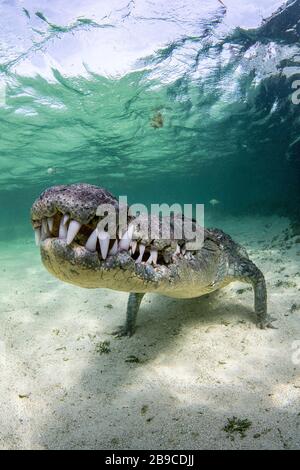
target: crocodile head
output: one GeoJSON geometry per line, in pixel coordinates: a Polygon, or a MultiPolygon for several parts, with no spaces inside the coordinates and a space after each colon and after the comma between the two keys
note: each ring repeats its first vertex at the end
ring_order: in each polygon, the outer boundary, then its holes
{"type": "MultiPolygon", "coordinates": [[[[42,260],[48,271],[61,280],[83,287],[92,288],[104,287],[129,292],[143,292],[156,291],[168,294],[176,290],[175,296],[181,296],[178,288],[182,275],[188,269],[189,263],[195,262],[195,257],[200,248],[183,236],[179,240],[175,235],[175,226],[183,221],[182,216],[169,217],[170,233],[168,238],[153,237],[153,226],[156,227],[156,233],[161,233],[162,218],[155,216],[131,216],[128,207],[124,208],[127,227],[120,226],[120,207],[117,199],[105,189],[87,184],[73,184],[52,187],[43,192],[33,205],[31,211],[31,221],[35,232],[36,242],[40,247],[42,260]],[[107,231],[107,227],[101,226],[105,215],[98,209],[105,206],[110,205],[116,212],[116,229],[114,235],[107,231]]],[[[193,230],[201,230],[194,222],[193,230]]]]}

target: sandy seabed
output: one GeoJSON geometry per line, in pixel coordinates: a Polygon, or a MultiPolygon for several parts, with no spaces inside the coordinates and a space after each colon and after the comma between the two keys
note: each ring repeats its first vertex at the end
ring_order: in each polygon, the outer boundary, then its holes
{"type": "Polygon", "coordinates": [[[7,449],[300,449],[300,235],[291,229],[289,219],[274,217],[249,218],[229,219],[217,224],[247,248],[251,257],[265,274],[269,293],[269,311],[277,320],[277,329],[261,330],[256,327],[253,309],[253,294],[246,284],[236,283],[214,294],[193,300],[178,300],[152,295],[145,296],[139,315],[137,333],[131,338],[116,339],[109,333],[125,319],[127,294],[106,290],[85,290],[59,282],[44,270],[32,240],[2,242],[0,246],[1,291],[0,362],[1,377],[0,390],[0,448],[7,449]]]}

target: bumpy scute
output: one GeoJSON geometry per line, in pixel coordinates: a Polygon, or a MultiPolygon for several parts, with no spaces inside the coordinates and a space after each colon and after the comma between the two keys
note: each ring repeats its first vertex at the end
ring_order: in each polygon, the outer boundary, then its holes
{"type": "Polygon", "coordinates": [[[74,184],[70,185],[64,185],[54,186],[45,190],[35,202],[32,207],[31,212],[31,216],[33,223],[40,220],[44,217],[52,217],[58,211],[64,214],[69,214],[71,218],[83,224],[87,224],[95,215],[98,206],[102,204],[112,204],[117,210],[118,206],[118,201],[110,192],[103,188],[87,184],[74,184]]]}

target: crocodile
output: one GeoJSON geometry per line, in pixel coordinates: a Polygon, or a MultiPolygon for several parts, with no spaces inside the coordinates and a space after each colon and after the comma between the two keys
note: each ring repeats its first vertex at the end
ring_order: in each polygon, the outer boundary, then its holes
{"type": "MultiPolygon", "coordinates": [[[[106,288],[129,293],[125,324],[114,333],[120,336],[130,336],[135,332],[137,315],[143,296],[147,293],[155,293],[175,298],[196,298],[222,288],[235,281],[241,281],[252,285],[254,292],[254,307],[257,319],[257,323],[260,328],[272,327],[272,319],[267,312],[267,292],[264,276],[255,264],[250,260],[246,250],[220,229],[200,227],[193,219],[192,223],[195,231],[202,231],[202,241],[199,246],[182,235],[181,239],[175,238],[176,215],[169,220],[171,227],[169,238],[152,238],[144,221],[151,216],[133,216],[126,208],[127,228],[124,233],[118,225],[113,238],[105,229],[99,229],[99,223],[103,218],[103,214],[99,214],[99,208],[109,205],[115,209],[116,214],[120,214],[120,205],[116,197],[104,188],[84,183],[77,184],[53,186],[47,189],[36,199],[31,208],[31,222],[35,233],[36,243],[40,248],[42,262],[48,271],[60,280],[85,288],[106,288]]],[[[154,215],[151,219],[159,226],[162,219],[154,215]]]]}

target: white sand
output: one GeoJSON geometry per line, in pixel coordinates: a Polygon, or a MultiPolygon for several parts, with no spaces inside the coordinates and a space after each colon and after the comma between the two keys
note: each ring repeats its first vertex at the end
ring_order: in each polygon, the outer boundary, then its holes
{"type": "Polygon", "coordinates": [[[300,251],[299,236],[286,242],[283,231],[288,225],[288,219],[272,218],[229,220],[219,224],[248,248],[252,258],[265,273],[269,291],[269,312],[278,319],[276,330],[259,330],[254,323],[252,291],[236,292],[247,285],[237,284],[204,298],[180,301],[151,295],[146,296],[139,315],[137,333],[130,339],[115,339],[108,333],[125,320],[127,294],[106,290],[85,290],[64,284],[51,277],[41,265],[38,252],[31,241],[0,245],[1,272],[0,413],[0,449],[64,449],[68,448],[143,449],[267,449],[300,449],[300,365],[292,362],[293,342],[300,339],[300,251]],[[223,429],[230,417],[252,421],[243,439],[238,433],[233,441],[223,429]],[[110,354],[100,354],[95,346],[103,340],[110,341],[110,354]],[[125,360],[132,355],[140,359],[140,363],[129,363],[125,360]],[[272,245],[271,240],[277,233],[280,238],[272,245]],[[279,287],[274,287],[278,280],[286,283],[279,287]],[[291,311],[292,304],[296,304],[299,310],[291,311]]]}

